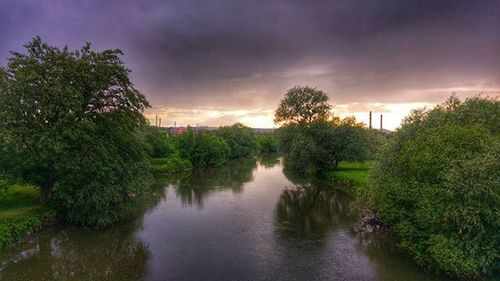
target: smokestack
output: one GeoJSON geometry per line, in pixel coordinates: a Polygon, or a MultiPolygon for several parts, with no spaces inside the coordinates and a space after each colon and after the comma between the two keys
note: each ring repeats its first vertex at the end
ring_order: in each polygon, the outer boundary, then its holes
{"type": "Polygon", "coordinates": [[[161,127],[161,118],[159,118],[159,127],[161,127]]]}
{"type": "Polygon", "coordinates": [[[370,111],[369,114],[369,129],[372,129],[372,111],[370,111]]]}
{"type": "Polygon", "coordinates": [[[158,127],[158,117],[156,114],[155,118],[156,118],[155,122],[155,126],[158,127]]]}
{"type": "Polygon", "coordinates": [[[380,118],[380,129],[382,132],[383,128],[383,116],[381,113],[380,118]]]}

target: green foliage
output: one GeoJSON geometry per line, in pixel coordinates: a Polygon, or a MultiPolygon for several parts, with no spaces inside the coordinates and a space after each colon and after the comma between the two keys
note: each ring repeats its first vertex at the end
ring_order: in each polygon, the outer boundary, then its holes
{"type": "Polygon", "coordinates": [[[275,122],[283,126],[276,131],[279,151],[283,154],[287,168],[302,173],[313,173],[335,169],[342,160],[361,161],[373,158],[376,145],[373,134],[364,128],[364,124],[356,122],[354,116],[341,119],[330,114],[331,106],[328,102],[328,97],[323,91],[307,87],[294,87],[287,92],[275,113],[275,122]]]}
{"type": "Polygon", "coordinates": [[[334,179],[344,181],[351,183],[356,186],[366,186],[368,183],[370,171],[371,171],[376,163],[373,161],[359,162],[345,161],[341,161],[336,170],[329,171],[325,173],[326,178],[330,179],[334,179]]]}
{"type": "Polygon", "coordinates": [[[230,158],[237,158],[251,155],[255,152],[257,148],[257,144],[255,135],[252,129],[243,125],[237,122],[236,124],[219,128],[216,132],[217,135],[226,141],[229,146],[231,150],[230,158]]]}
{"type": "Polygon", "coordinates": [[[279,106],[275,112],[275,123],[285,125],[295,123],[309,123],[318,120],[327,120],[330,116],[331,105],[328,102],[328,98],[327,94],[320,90],[306,86],[296,86],[289,90],[281,101],[279,106]]]}
{"type": "Polygon", "coordinates": [[[169,155],[173,154],[177,151],[171,138],[166,132],[161,132],[158,128],[149,126],[146,132],[146,139],[151,148],[149,155],[154,158],[164,157],[168,157],[169,155]]]}
{"type": "Polygon", "coordinates": [[[8,185],[6,181],[0,178],[0,196],[1,196],[7,191],[8,185]]]}
{"type": "Polygon", "coordinates": [[[257,144],[258,149],[260,153],[270,154],[272,153],[276,153],[278,150],[276,135],[274,134],[263,134],[265,135],[260,135],[256,136],[257,144]]]}
{"type": "Polygon", "coordinates": [[[151,159],[151,165],[152,163],[151,171],[156,174],[169,174],[178,172],[191,169],[192,165],[188,159],[181,158],[179,154],[173,154],[168,157],[162,158],[155,158],[151,159]]]}
{"type": "Polygon", "coordinates": [[[481,275],[500,271],[500,218],[498,206],[500,205],[500,151],[499,127],[500,121],[500,103],[495,99],[476,97],[461,102],[453,95],[447,102],[431,110],[418,110],[407,117],[401,129],[394,134],[385,148],[379,163],[374,170],[373,182],[364,196],[368,201],[368,205],[376,208],[379,216],[399,234],[401,245],[411,253],[420,264],[456,277],[477,278],[481,275]]]}
{"type": "Polygon", "coordinates": [[[8,191],[0,197],[0,249],[5,246],[17,240],[21,239],[26,235],[41,227],[44,222],[50,219],[53,219],[55,215],[53,210],[46,208],[40,206],[40,198],[39,193],[33,186],[26,186],[17,185],[9,187],[8,191]]]}
{"type": "Polygon", "coordinates": [[[343,125],[337,126],[330,122],[320,120],[309,123],[292,124],[279,128],[277,132],[278,146],[285,159],[285,165],[301,173],[313,173],[321,171],[325,171],[337,168],[338,164],[343,160],[356,161],[361,161],[369,159],[372,154],[370,151],[370,138],[366,129],[349,125],[343,125]]]}
{"type": "Polygon", "coordinates": [[[224,164],[227,162],[231,154],[231,149],[225,140],[214,133],[210,132],[198,133],[188,128],[188,132],[180,136],[175,137],[176,147],[179,149],[181,157],[188,159],[194,167],[217,166],[224,164]]]}
{"type": "Polygon", "coordinates": [[[149,185],[151,179],[147,157],[147,144],[144,139],[146,122],[141,113],[148,104],[145,97],[134,88],[128,77],[129,72],[119,57],[123,53],[119,50],[92,51],[89,43],[79,51],[72,52],[47,45],[38,37],[25,46],[26,53],[13,53],[5,69],[1,70],[0,95],[1,136],[4,147],[0,165],[8,178],[33,184],[40,187],[44,200],[56,207],[71,223],[102,226],[118,221],[121,208],[129,199],[149,185]]]}

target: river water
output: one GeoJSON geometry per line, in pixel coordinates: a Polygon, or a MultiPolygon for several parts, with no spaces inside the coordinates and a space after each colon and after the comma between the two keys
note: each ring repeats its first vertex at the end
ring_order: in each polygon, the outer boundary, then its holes
{"type": "Polygon", "coordinates": [[[137,218],[128,223],[103,230],[61,226],[49,228],[2,253],[0,259],[0,280],[229,280],[444,280],[420,270],[405,254],[399,252],[391,235],[387,233],[361,234],[355,219],[350,216],[349,207],[352,198],[340,188],[314,180],[309,180],[284,172],[280,160],[274,156],[258,160],[246,159],[235,161],[224,167],[192,171],[185,174],[158,178],[153,192],[137,201],[135,213],[137,218]]]}

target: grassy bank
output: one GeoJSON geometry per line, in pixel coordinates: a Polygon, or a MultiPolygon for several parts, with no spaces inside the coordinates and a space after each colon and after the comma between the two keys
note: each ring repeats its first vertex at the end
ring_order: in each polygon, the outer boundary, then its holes
{"type": "Polygon", "coordinates": [[[191,169],[192,165],[190,161],[182,158],[179,155],[175,154],[168,157],[162,158],[155,158],[151,159],[151,172],[154,174],[170,174],[182,171],[191,169]]]}
{"type": "Polygon", "coordinates": [[[329,171],[325,173],[326,179],[346,181],[351,183],[357,186],[362,186],[368,183],[369,174],[371,170],[374,166],[376,162],[372,161],[358,162],[342,161],[336,170],[329,171]]]}
{"type": "MultiPolygon", "coordinates": [[[[54,220],[56,216],[55,211],[47,207],[42,204],[39,191],[34,186],[26,185],[15,185],[7,187],[5,181],[0,180],[0,249],[16,241],[23,239],[28,235],[42,228],[48,222],[54,220]]],[[[155,158],[151,160],[151,172],[155,174],[169,174],[191,169],[192,166],[189,160],[183,159],[176,154],[166,158],[155,158]]]]}
{"type": "Polygon", "coordinates": [[[44,224],[46,222],[55,218],[55,212],[41,205],[39,192],[32,186],[22,185],[15,185],[10,187],[2,194],[0,194],[0,248],[12,243],[41,228],[44,224]]]}

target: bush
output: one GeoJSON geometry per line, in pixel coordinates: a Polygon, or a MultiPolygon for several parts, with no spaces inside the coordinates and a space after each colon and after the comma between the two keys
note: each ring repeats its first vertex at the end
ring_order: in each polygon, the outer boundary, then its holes
{"type": "Polygon", "coordinates": [[[337,168],[338,164],[344,160],[357,161],[361,161],[369,159],[371,154],[369,148],[369,144],[370,140],[366,129],[345,124],[337,125],[331,122],[319,120],[309,123],[292,124],[282,127],[277,130],[277,135],[279,151],[284,155],[285,165],[301,173],[313,173],[337,168]]]}
{"type": "Polygon", "coordinates": [[[173,154],[168,157],[164,158],[155,158],[151,160],[152,167],[151,172],[158,174],[158,173],[163,174],[169,174],[186,170],[190,169],[192,166],[191,162],[187,159],[181,158],[179,154],[173,154]]]}
{"type": "Polygon", "coordinates": [[[0,178],[0,197],[6,192],[9,186],[6,181],[0,178]]]}
{"type": "Polygon", "coordinates": [[[40,198],[38,190],[31,186],[18,185],[10,186],[8,190],[0,198],[0,249],[5,246],[18,240],[40,228],[41,228],[44,222],[55,217],[54,211],[48,208],[40,206],[40,198]]]}
{"type": "Polygon", "coordinates": [[[148,126],[146,130],[146,140],[150,146],[150,151],[149,156],[156,158],[167,157],[172,154],[176,153],[176,149],[170,137],[166,132],[162,132],[155,127],[148,126]]]}
{"type": "Polygon", "coordinates": [[[230,158],[237,158],[252,155],[257,149],[257,143],[255,135],[252,129],[243,125],[237,122],[235,125],[222,127],[215,133],[220,137],[226,141],[229,146],[231,151],[230,158]]]}
{"type": "Polygon", "coordinates": [[[398,233],[401,240],[401,246],[409,251],[421,265],[457,277],[477,278],[481,275],[499,270],[500,246],[500,217],[498,211],[500,204],[500,142],[498,135],[498,126],[500,122],[500,103],[493,99],[477,97],[461,102],[453,96],[446,103],[431,110],[414,111],[405,121],[399,131],[395,133],[383,151],[383,156],[374,171],[373,180],[365,196],[369,205],[375,208],[384,222],[389,225],[398,233]]]}
{"type": "Polygon", "coordinates": [[[189,160],[192,164],[195,167],[218,166],[226,163],[230,157],[231,151],[229,146],[226,141],[214,133],[210,132],[199,133],[189,129],[187,133],[180,136],[175,137],[176,147],[179,149],[181,157],[189,160]]]}
{"type": "Polygon", "coordinates": [[[258,135],[256,138],[257,142],[257,146],[260,153],[268,153],[266,154],[274,153],[278,151],[276,136],[273,134],[266,134],[262,135],[258,135]]]}

